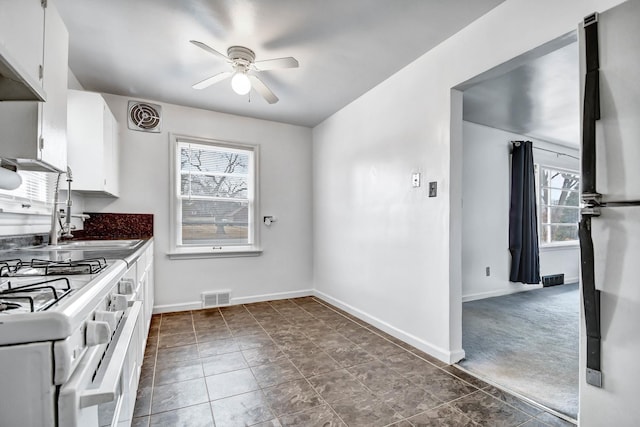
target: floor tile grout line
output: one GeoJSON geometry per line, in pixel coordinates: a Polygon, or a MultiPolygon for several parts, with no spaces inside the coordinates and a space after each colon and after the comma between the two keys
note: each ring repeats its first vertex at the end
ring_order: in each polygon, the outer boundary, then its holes
{"type": "MultiPolygon", "coordinates": [[[[204,366],[202,362],[202,357],[200,357],[199,341],[197,335],[195,328],[195,319],[193,323],[194,325],[194,332],[196,343],[196,349],[198,353],[200,363],[200,367],[202,372],[205,389],[207,394],[207,398],[209,407],[209,411],[211,415],[211,419],[215,427],[216,426],[215,417],[213,410],[213,406],[212,406],[209,392],[204,369],[204,366]]],[[[222,316],[218,308],[216,311],[222,316]]],[[[192,313],[192,320],[193,318],[193,311],[192,313]]]]}
{"type": "MultiPolygon", "coordinates": [[[[275,414],[271,406],[267,400],[263,390],[254,372],[251,368],[241,348],[238,346],[239,351],[241,356],[244,360],[247,365],[247,368],[251,374],[259,388],[259,390],[267,405],[272,416],[277,419],[278,418],[275,414]]],[[[225,319],[224,313],[220,310],[221,315],[225,324],[231,333],[231,329],[228,324],[227,319],[225,319]]],[[[244,309],[253,317],[253,315],[249,311],[243,303],[242,305],[244,309]]]]}
{"type": "MultiPolygon", "coordinates": [[[[288,355],[280,350],[280,346],[275,342],[269,333],[260,322],[246,306],[245,307],[253,319],[259,324],[262,329],[269,337],[273,343],[289,362],[298,372],[302,378],[318,397],[321,401],[325,403],[338,418],[340,421],[345,422],[342,419],[322,396],[318,392],[309,381],[305,375],[300,370],[291,360],[288,355]]],[[[290,415],[288,414],[275,416],[279,423],[281,416],[290,415]]],[[[271,308],[273,308],[276,312],[280,313],[277,309],[267,302],[271,308]]],[[[286,382],[298,381],[300,380],[292,380],[286,382]]],[[[271,411],[275,414],[272,407],[271,411]]],[[[276,387],[281,384],[278,384],[273,387],[276,387]]],[[[243,357],[244,357],[244,353],[241,352],[243,357]]],[[[268,401],[267,402],[268,405],[271,406],[268,401]]],[[[286,383],[281,383],[286,385],[286,383]]],[[[253,373],[253,369],[251,372],[253,373]]],[[[245,360],[246,363],[246,357],[245,360]]]]}
{"type": "Polygon", "coordinates": [[[535,418],[541,414],[546,413],[558,418],[575,426],[575,424],[555,414],[553,410],[544,406],[539,403],[533,401],[525,396],[520,395],[516,392],[510,391],[497,384],[489,382],[488,381],[478,377],[466,369],[460,366],[456,365],[456,368],[471,375],[488,384],[487,386],[482,388],[481,390],[487,392],[486,390],[489,386],[497,389],[504,393],[508,394],[530,406],[531,406],[541,411],[537,415],[533,416],[535,418]]]}
{"type": "MultiPolygon", "coordinates": [[[[445,402],[429,410],[437,408],[443,405],[448,405],[453,408],[459,413],[463,413],[458,408],[450,404],[469,395],[474,394],[478,391],[481,391],[492,398],[497,400],[503,404],[505,404],[515,410],[522,413],[529,418],[523,422],[526,423],[533,419],[535,419],[543,423],[542,421],[531,415],[508,403],[507,402],[492,395],[485,390],[490,384],[484,387],[480,387],[470,383],[459,377],[452,372],[447,371],[442,367],[436,365],[428,360],[423,359],[420,355],[414,353],[411,350],[401,346],[391,341],[374,330],[370,329],[363,325],[351,319],[329,306],[321,300],[312,300],[313,302],[331,310],[345,319],[370,333],[375,335],[393,344],[405,352],[439,369],[445,373],[452,376],[475,389],[474,391],[458,398],[445,402]]],[[[324,404],[339,418],[344,422],[338,415],[332,405],[321,396],[320,396],[305,375],[304,376],[298,367],[292,360],[289,354],[282,351],[283,346],[276,343],[270,333],[265,328],[263,323],[268,323],[264,320],[262,322],[255,316],[247,306],[243,304],[244,312],[248,314],[258,325],[262,332],[266,333],[269,338],[271,344],[283,354],[284,358],[290,362],[306,382],[314,391],[319,398],[319,402],[318,406],[322,406],[324,404]]],[[[313,339],[303,331],[299,331],[299,333],[311,342],[318,349],[325,354],[339,366],[339,370],[346,370],[351,377],[352,377],[377,399],[378,397],[370,388],[365,385],[348,370],[355,366],[362,365],[359,363],[347,367],[343,366],[325,352],[326,347],[318,344],[318,341],[313,339]]],[[[366,350],[362,349],[359,345],[351,340],[340,332],[340,326],[337,327],[325,322],[322,318],[316,316],[313,312],[308,310],[303,307],[304,304],[299,304],[289,299],[292,305],[301,310],[315,320],[320,321],[325,325],[326,330],[330,333],[337,333],[356,346],[366,352],[366,350]]],[[[164,316],[160,316],[157,335],[158,335],[157,341],[155,345],[156,348],[154,358],[153,357],[154,362],[152,384],[152,397],[149,410],[149,414],[144,416],[151,416],[151,409],[153,401],[153,390],[155,387],[155,381],[157,362],[160,349],[160,333],[164,316]]],[[[199,348],[200,340],[197,339],[197,333],[195,330],[195,315],[190,310],[193,332],[196,337],[196,343],[198,346],[198,359],[201,364],[203,379],[207,379],[204,373],[204,367],[202,364],[202,357],[200,357],[200,352],[199,348]]],[[[388,368],[398,373],[402,377],[411,380],[408,376],[397,371],[381,360],[381,356],[373,355],[374,360],[383,363],[388,368]]],[[[266,302],[270,308],[276,312],[279,315],[286,319],[291,316],[279,310],[274,306],[266,302]]],[[[242,348],[238,347],[238,348],[245,363],[252,373],[255,380],[255,375],[251,369],[242,348]]],[[[218,309],[228,331],[232,331],[224,314],[218,309]]],[[[409,418],[413,417],[420,414],[410,416],[402,419],[410,423],[409,418]]],[[[263,387],[258,384],[261,391],[272,386],[263,387]]],[[[275,414],[270,405],[268,405],[271,411],[271,415],[275,414]]],[[[233,334],[234,342],[237,337],[233,334]]],[[[290,415],[288,414],[282,414],[281,416],[290,415]]],[[[262,345],[255,347],[259,349],[262,345]]],[[[333,372],[336,370],[326,372],[326,373],[333,372]]],[[[297,381],[295,380],[291,380],[286,382],[297,381]]],[[[541,410],[541,413],[548,413],[541,410]]],[[[254,348],[244,349],[246,350],[250,350],[254,348]]],[[[445,365],[449,367],[454,365],[445,365]]],[[[306,410],[302,410],[298,412],[303,412],[306,410]]],[[[275,416],[276,419],[281,417],[275,416]]],[[[460,370],[461,372],[465,372],[464,370],[460,370]]],[[[196,405],[188,405],[187,407],[196,405]]],[[[207,389],[207,396],[208,394],[208,387],[207,389]]],[[[269,329],[273,332],[272,328],[269,329]]],[[[310,379],[313,376],[309,376],[310,379]]],[[[394,422],[400,422],[401,420],[394,422]]],[[[474,375],[467,373],[472,376],[474,375]]]]}
{"type": "MultiPolygon", "coordinates": [[[[371,362],[366,362],[359,364],[357,364],[347,367],[342,366],[339,362],[337,364],[341,366],[340,370],[344,370],[350,375],[361,385],[372,395],[377,399],[379,400],[380,399],[379,395],[372,390],[363,383],[349,371],[349,369],[363,364],[369,363],[371,362]]],[[[429,394],[433,395],[430,391],[414,383],[406,376],[402,374],[400,374],[402,377],[408,380],[415,386],[419,388],[424,391],[428,392],[429,394]]],[[[428,363],[435,367],[440,369],[439,367],[423,359],[409,351],[399,346],[398,347],[400,348],[404,351],[414,355],[415,356],[428,363]]],[[[368,328],[361,326],[363,325],[357,325],[368,331],[388,341],[389,343],[390,341],[385,338],[381,336],[374,331],[368,329],[368,328]]],[[[387,367],[395,372],[400,373],[391,368],[378,357],[374,355],[372,355],[378,362],[382,363],[387,367]]],[[[317,320],[322,320],[315,316],[314,315],[314,314],[307,310],[302,307],[301,308],[301,309],[317,320]]],[[[348,337],[344,337],[351,342],[357,347],[369,354],[371,354],[369,352],[363,349],[356,343],[352,342],[348,337]]],[[[383,404],[384,404],[396,413],[399,414],[396,410],[392,408],[387,405],[383,401],[379,401],[383,404]]],[[[333,328],[327,324],[327,327],[339,333],[340,332],[333,328]]],[[[332,409],[335,412],[332,405],[328,402],[327,403],[332,409]]],[[[344,317],[346,317],[340,313],[336,312],[338,314],[344,317]]],[[[357,323],[350,319],[347,319],[352,322],[358,324],[357,323]]],[[[279,312],[276,308],[272,306],[275,310],[279,312]]],[[[306,336],[309,337],[308,335],[304,334],[304,332],[302,333],[306,336]]],[[[472,386],[476,389],[478,387],[472,386]]],[[[327,307],[327,308],[332,309],[331,307],[327,307]]],[[[285,357],[289,357],[286,355],[285,353],[285,357]]],[[[443,370],[444,372],[449,373],[447,372],[443,370]]],[[[336,371],[332,371],[330,372],[334,372],[336,371]]],[[[469,383],[464,382],[467,384],[469,383]]],[[[435,396],[433,397],[438,397],[434,395],[435,396]]],[[[329,357],[331,357],[330,354],[329,357]]],[[[438,400],[440,400],[439,397],[438,400]]],[[[394,344],[396,343],[391,343],[394,344]]],[[[448,402],[443,402],[446,403],[448,402]]]]}
{"type": "MultiPolygon", "coordinates": [[[[479,423],[466,413],[457,407],[451,404],[457,401],[465,398],[479,392],[483,392],[484,394],[488,394],[489,396],[510,407],[517,410],[522,413],[529,417],[524,423],[528,422],[535,418],[528,414],[520,410],[493,396],[481,389],[479,389],[471,393],[466,394],[455,399],[449,402],[444,403],[459,413],[465,416],[471,420],[475,423],[479,425],[479,423]]],[[[522,424],[518,424],[519,427],[522,424]]]]}
{"type": "MultiPolygon", "coordinates": [[[[321,401],[325,403],[336,416],[346,425],[348,425],[337,413],[334,409],[317,391],[313,386],[308,379],[300,370],[291,360],[287,354],[279,350],[289,362],[297,370],[299,374],[306,382],[316,394],[321,401]]],[[[245,305],[245,308],[254,319],[271,339],[274,345],[279,348],[278,344],[277,344],[266,330],[245,305]]],[[[280,313],[278,310],[269,303],[268,303],[273,309],[280,313]]],[[[275,416],[279,420],[280,416],[275,416]]],[[[273,409],[271,408],[274,415],[273,409]]],[[[282,416],[287,415],[286,413],[282,416]]],[[[244,358],[244,354],[242,353],[242,354],[244,358]]]]}
{"type": "MultiPolygon", "coordinates": [[[[151,387],[151,393],[149,401],[148,415],[149,419],[149,423],[150,425],[154,393],[155,389],[155,381],[156,369],[158,353],[158,349],[160,338],[160,329],[162,325],[162,314],[160,317],[158,328],[158,338],[156,343],[156,347],[154,356],[153,371],[151,387]]],[[[148,335],[147,338],[148,340],[148,335]]],[[[135,403],[134,406],[135,408],[135,403]]]]}
{"type": "MultiPolygon", "coordinates": [[[[374,334],[399,348],[412,354],[417,357],[418,357],[426,362],[431,364],[438,368],[440,367],[431,362],[414,353],[410,350],[405,348],[394,342],[390,340],[376,331],[365,326],[359,324],[354,320],[336,310],[332,305],[317,297],[314,297],[317,301],[320,304],[340,315],[346,319],[352,322],[374,334]]],[[[373,326],[372,324],[368,326],[373,326]]]]}
{"type": "MultiPolygon", "coordinates": [[[[361,364],[357,364],[346,367],[338,362],[325,352],[323,348],[317,345],[310,336],[303,332],[300,332],[308,339],[310,339],[313,344],[326,354],[340,366],[340,370],[344,370],[363,387],[367,391],[377,399],[379,399],[378,393],[376,393],[355,377],[348,369],[361,365],[361,364]]],[[[261,323],[245,305],[242,306],[248,314],[256,321],[261,328],[270,338],[273,343],[276,347],[281,348],[281,346],[277,344],[266,330],[261,323]]],[[[329,330],[337,332],[339,335],[343,336],[337,329],[327,324],[311,312],[307,310],[302,307],[298,307],[301,309],[313,318],[322,321],[326,326],[329,330]]],[[[315,391],[315,387],[313,387],[295,364],[291,360],[289,356],[285,353],[283,353],[285,357],[296,369],[299,373],[315,391]]],[[[373,331],[363,326],[358,324],[358,326],[366,330],[370,333],[374,334],[390,342],[390,341],[373,331]]],[[[358,348],[368,353],[367,351],[363,349],[356,343],[352,341],[347,337],[344,338],[346,339],[358,348]]],[[[228,329],[230,330],[227,320],[222,312],[221,315],[228,329]]],[[[273,309],[281,315],[286,316],[281,312],[275,307],[269,303],[272,309],[273,309]]],[[[382,362],[386,367],[387,365],[379,359],[379,357],[372,355],[376,361],[382,362]]],[[[326,404],[335,412],[334,408],[330,403],[325,401],[326,404]]],[[[430,393],[429,390],[426,390],[418,385],[414,384],[421,389],[430,393]]],[[[411,353],[410,351],[399,346],[398,347],[405,351],[411,353]]],[[[400,374],[403,378],[409,379],[406,375],[400,374]]],[[[335,312],[344,318],[345,316],[340,313],[335,312]]],[[[439,368],[426,360],[425,362],[429,363],[435,367],[439,368]]],[[[326,307],[331,310],[336,312],[330,307],[326,307]]],[[[395,413],[399,413],[392,408],[391,408],[395,413]]],[[[357,324],[350,319],[347,320],[357,324]]],[[[369,362],[363,362],[362,364],[367,363],[371,363],[369,362]]],[[[245,355],[242,353],[243,359],[245,355]]],[[[262,390],[265,388],[260,386],[262,390]]],[[[423,361],[425,359],[419,358],[423,361]]],[[[251,371],[253,375],[253,370],[251,370],[251,371]]],[[[328,372],[334,372],[333,370],[328,372]]],[[[415,355],[413,356],[420,357],[415,355]]],[[[245,360],[246,363],[246,357],[245,360]]]]}
{"type": "MultiPolygon", "coordinates": [[[[511,404],[495,396],[483,389],[478,390],[501,402],[514,409],[530,417],[530,418],[527,422],[536,417],[538,415],[531,415],[511,404]]],[[[522,401],[525,403],[527,402],[522,401]]]]}
{"type": "MultiPolygon", "coordinates": [[[[439,366],[430,361],[425,359],[412,351],[397,344],[377,332],[376,331],[359,324],[344,314],[338,311],[330,304],[317,297],[314,296],[315,300],[320,304],[324,306],[338,314],[344,317],[348,320],[356,324],[392,344],[406,352],[418,358],[440,370],[447,374],[451,375],[469,385],[473,387],[479,389],[483,389],[468,382],[452,373],[445,370],[443,366],[454,366],[451,364],[446,364],[442,366],[439,366]]],[[[377,359],[381,359],[380,358],[374,355],[377,359]]],[[[310,313],[312,316],[314,315],[310,313]]]]}

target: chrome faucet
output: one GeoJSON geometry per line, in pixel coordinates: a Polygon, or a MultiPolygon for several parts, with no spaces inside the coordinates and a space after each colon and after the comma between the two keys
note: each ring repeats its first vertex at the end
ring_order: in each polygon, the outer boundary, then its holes
{"type": "Polygon", "coordinates": [[[64,216],[65,220],[64,225],[62,222],[60,212],[58,211],[59,185],[61,175],[65,172],[61,172],[57,174],[51,218],[51,224],[49,244],[54,245],[58,244],[58,223],[60,226],[60,237],[74,237],[71,233],[72,226],[71,225],[71,206],[72,208],[71,192],[72,172],[69,166],[66,171],[67,179],[66,179],[68,187],[67,189],[66,212],[64,216]]]}

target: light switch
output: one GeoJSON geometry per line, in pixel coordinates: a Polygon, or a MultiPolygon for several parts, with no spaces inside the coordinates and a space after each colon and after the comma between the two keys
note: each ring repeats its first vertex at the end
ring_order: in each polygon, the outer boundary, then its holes
{"type": "Polygon", "coordinates": [[[431,182],[429,182],[429,189],[428,196],[431,197],[436,197],[437,195],[437,182],[435,181],[431,182]]]}
{"type": "Polygon", "coordinates": [[[419,187],[420,187],[420,173],[413,173],[412,176],[412,185],[414,188],[419,187]]]}

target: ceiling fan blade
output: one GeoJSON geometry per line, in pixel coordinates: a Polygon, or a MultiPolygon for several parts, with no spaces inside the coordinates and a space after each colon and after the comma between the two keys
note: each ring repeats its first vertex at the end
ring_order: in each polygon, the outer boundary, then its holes
{"type": "Polygon", "coordinates": [[[223,58],[225,61],[229,61],[229,58],[225,55],[219,52],[206,44],[199,41],[194,40],[190,40],[191,43],[214,55],[223,58]]]}
{"type": "Polygon", "coordinates": [[[295,58],[291,57],[284,57],[275,59],[258,61],[254,62],[255,67],[260,71],[267,70],[287,68],[295,68],[299,67],[299,63],[295,58]]]}
{"type": "Polygon", "coordinates": [[[227,78],[233,74],[232,72],[228,71],[226,72],[222,72],[201,81],[193,85],[193,89],[203,89],[208,87],[218,82],[227,78]]]}
{"type": "Polygon", "coordinates": [[[278,97],[256,76],[250,73],[248,76],[252,84],[252,87],[256,89],[256,90],[269,104],[273,104],[278,102],[278,97]]]}

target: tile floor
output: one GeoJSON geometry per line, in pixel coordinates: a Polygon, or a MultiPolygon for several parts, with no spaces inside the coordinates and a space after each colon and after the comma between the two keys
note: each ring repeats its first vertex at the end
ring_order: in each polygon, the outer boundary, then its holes
{"type": "Polygon", "coordinates": [[[163,314],[153,317],[137,398],[133,426],[211,426],[222,427],[245,426],[364,426],[368,427],[385,426],[483,426],[564,427],[570,424],[499,390],[453,366],[449,366],[330,305],[314,296],[213,309],[163,314]]]}

